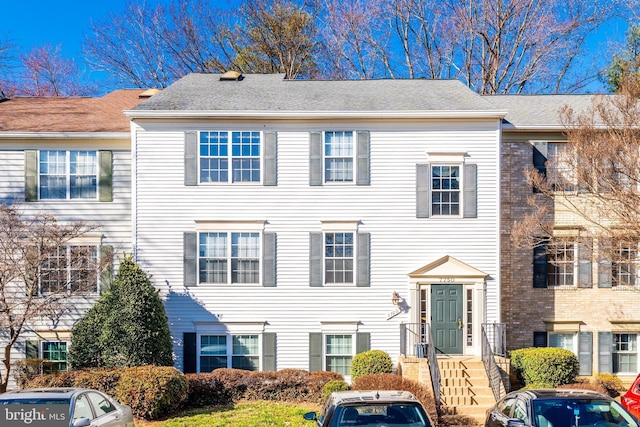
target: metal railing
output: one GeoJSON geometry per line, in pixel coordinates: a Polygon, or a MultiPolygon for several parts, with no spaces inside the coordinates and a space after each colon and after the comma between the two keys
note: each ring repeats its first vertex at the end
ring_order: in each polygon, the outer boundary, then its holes
{"type": "Polygon", "coordinates": [[[440,403],[440,373],[438,364],[436,351],[431,334],[430,324],[426,323],[404,323],[400,324],[401,333],[400,353],[408,357],[427,358],[430,370],[431,382],[434,394],[434,399],[439,411],[440,403]]]}
{"type": "Polygon", "coordinates": [[[506,328],[504,324],[491,323],[493,324],[483,324],[481,337],[482,339],[482,359],[489,382],[496,401],[500,399],[510,388],[509,383],[504,377],[495,359],[495,356],[506,356],[506,346],[505,342],[506,328]]]}

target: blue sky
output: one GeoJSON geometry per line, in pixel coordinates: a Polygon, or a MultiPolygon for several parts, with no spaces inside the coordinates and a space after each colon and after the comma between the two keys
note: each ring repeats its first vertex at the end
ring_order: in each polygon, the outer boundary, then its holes
{"type": "MultiPolygon", "coordinates": [[[[81,51],[84,35],[90,31],[91,20],[98,21],[105,21],[110,14],[120,14],[131,0],[3,0],[2,9],[3,21],[0,25],[0,36],[7,37],[19,47],[21,52],[28,52],[31,48],[45,44],[62,45],[62,52],[65,57],[73,58],[80,67],[84,67],[81,51]]],[[[607,61],[611,54],[610,44],[620,44],[624,42],[626,27],[626,22],[621,20],[609,24],[595,34],[589,39],[588,46],[594,53],[594,58],[607,61]]],[[[151,4],[157,4],[158,0],[145,0],[151,4]]],[[[159,1],[168,4],[172,0],[161,0],[159,1]]],[[[95,74],[91,77],[99,80],[100,76],[95,74]]],[[[222,3],[227,1],[218,0],[222,3]]]]}

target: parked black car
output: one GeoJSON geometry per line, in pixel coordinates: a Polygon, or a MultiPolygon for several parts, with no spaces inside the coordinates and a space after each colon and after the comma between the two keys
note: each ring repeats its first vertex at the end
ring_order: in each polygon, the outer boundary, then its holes
{"type": "Polygon", "coordinates": [[[317,427],[344,427],[348,426],[381,427],[432,427],[433,425],[422,405],[414,395],[405,391],[381,391],[345,391],[332,393],[324,405],[319,415],[314,412],[305,413],[304,418],[311,421],[315,421],[317,427]]]}
{"type": "Polygon", "coordinates": [[[608,396],[594,391],[575,389],[534,389],[513,391],[497,402],[495,406],[487,412],[485,427],[519,427],[523,426],[542,427],[580,427],[584,426],[597,427],[639,427],[637,420],[616,401],[608,396]]]}

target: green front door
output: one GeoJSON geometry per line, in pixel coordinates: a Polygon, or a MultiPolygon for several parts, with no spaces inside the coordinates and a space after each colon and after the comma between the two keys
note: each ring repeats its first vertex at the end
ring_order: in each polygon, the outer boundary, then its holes
{"type": "Polygon", "coordinates": [[[462,285],[431,285],[431,331],[437,353],[440,354],[463,354],[463,325],[462,321],[463,309],[463,302],[462,285]]]}

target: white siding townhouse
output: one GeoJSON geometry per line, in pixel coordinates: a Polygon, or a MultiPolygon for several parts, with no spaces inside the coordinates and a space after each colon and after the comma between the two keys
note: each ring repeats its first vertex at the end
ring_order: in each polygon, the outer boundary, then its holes
{"type": "Polygon", "coordinates": [[[501,119],[506,114],[456,80],[290,81],[282,75],[227,75],[191,74],[125,113],[132,121],[132,240],[137,262],[150,273],[164,300],[175,344],[176,366],[186,372],[205,372],[220,367],[268,370],[291,368],[336,371],[348,375],[352,355],[367,349],[381,349],[396,359],[402,351],[413,354],[415,347],[402,345],[401,324],[429,323],[440,354],[480,355],[481,324],[500,321],[500,253],[499,206],[501,119]]]}
{"type": "MultiPolygon", "coordinates": [[[[51,276],[67,278],[75,247],[92,248],[89,252],[98,258],[105,250],[113,251],[116,259],[124,252],[131,253],[131,175],[130,122],[122,113],[148,97],[143,90],[118,90],[98,98],[81,97],[59,98],[19,97],[0,101],[0,203],[16,205],[26,216],[43,211],[55,215],[58,221],[67,222],[82,221],[97,225],[97,229],[71,242],[68,247],[60,249],[58,259],[51,264],[51,276]]],[[[93,283],[89,292],[69,300],[69,312],[64,318],[42,318],[28,324],[13,348],[11,361],[27,358],[44,358],[56,363],[56,369],[67,368],[66,352],[71,339],[71,327],[93,303],[110,279],[110,273],[99,276],[91,275],[93,283]]],[[[9,332],[3,327],[0,331],[0,344],[3,349],[9,332]]],[[[46,292],[45,284],[39,283],[38,292],[46,292]]]]}

